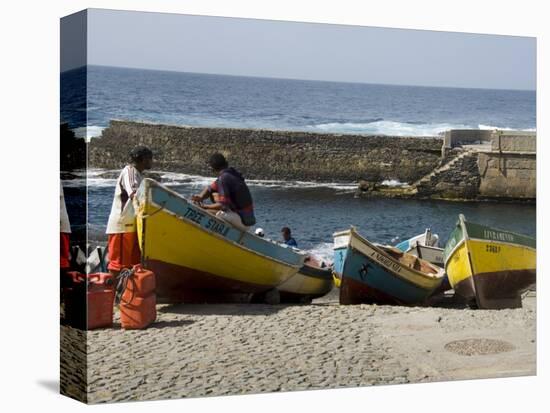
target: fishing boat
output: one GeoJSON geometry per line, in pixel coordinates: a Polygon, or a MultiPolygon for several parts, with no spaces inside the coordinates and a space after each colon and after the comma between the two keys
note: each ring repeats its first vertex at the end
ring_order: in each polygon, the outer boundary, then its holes
{"type": "Polygon", "coordinates": [[[300,269],[298,273],[276,288],[280,291],[280,298],[281,302],[287,302],[310,303],[312,299],[320,297],[325,295],[331,291],[334,285],[332,275],[332,269],[321,260],[313,256],[309,255],[300,269]]]}
{"type": "Polygon", "coordinates": [[[192,303],[213,302],[247,302],[252,298],[252,294],[265,293],[282,284],[298,272],[303,265],[307,254],[299,250],[284,247],[277,243],[237,229],[229,223],[214,216],[177,193],[151,179],[144,179],[137,193],[138,210],[137,217],[138,236],[142,255],[142,264],[156,274],[157,297],[163,301],[192,303]]]}
{"type": "Polygon", "coordinates": [[[427,228],[424,233],[418,235],[397,244],[395,247],[407,253],[414,255],[440,267],[444,267],[444,259],[443,248],[439,248],[439,236],[436,234],[432,234],[431,229],[427,228]]]}
{"type": "Polygon", "coordinates": [[[414,305],[422,304],[440,285],[444,276],[444,270],[426,261],[393,247],[377,245],[364,238],[353,228],[334,234],[334,270],[336,277],[340,279],[340,304],[376,303],[381,304],[414,305]]]}
{"type": "Polygon", "coordinates": [[[496,229],[466,221],[462,213],[444,249],[445,265],[449,280],[456,293],[473,303],[479,308],[489,309],[512,308],[521,307],[521,293],[534,285],[536,281],[536,239],[508,231],[496,229]]]}

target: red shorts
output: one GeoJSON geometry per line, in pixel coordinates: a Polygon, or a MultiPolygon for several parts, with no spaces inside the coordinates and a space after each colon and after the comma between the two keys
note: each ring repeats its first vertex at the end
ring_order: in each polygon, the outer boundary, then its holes
{"type": "Polygon", "coordinates": [[[61,232],[60,235],[60,269],[66,269],[70,267],[70,234],[61,232]]]}
{"type": "Polygon", "coordinates": [[[128,233],[108,234],[108,253],[109,259],[108,270],[120,271],[124,268],[131,268],[135,265],[141,263],[141,253],[138,240],[137,232],[128,233]]]}

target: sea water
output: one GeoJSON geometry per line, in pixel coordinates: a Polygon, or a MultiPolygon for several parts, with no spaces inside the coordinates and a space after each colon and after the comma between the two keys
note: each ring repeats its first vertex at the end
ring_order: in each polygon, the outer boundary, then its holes
{"type": "MultiPolygon", "coordinates": [[[[277,129],[322,132],[393,135],[398,136],[432,136],[451,128],[512,129],[536,129],[536,91],[475,89],[407,86],[295,80],[188,73],[94,66],[89,66],[87,72],[87,131],[89,136],[98,136],[111,119],[139,120],[179,125],[277,129]]],[[[62,118],[74,127],[82,127],[82,109],[62,102],[62,118]]],[[[75,88],[70,79],[79,76],[79,71],[62,73],[62,87],[75,88]]],[[[73,96],[69,91],[63,91],[62,96],[73,96]]]]}
{"type": "MultiPolygon", "coordinates": [[[[370,240],[381,243],[395,243],[421,233],[427,228],[439,235],[443,245],[456,224],[460,212],[469,220],[493,227],[505,229],[536,237],[536,205],[488,202],[459,202],[355,197],[355,185],[249,180],[249,185],[254,201],[257,220],[256,228],[261,227],[269,239],[282,240],[280,229],[284,226],[289,226],[300,248],[310,250],[326,259],[330,259],[332,255],[332,235],[335,231],[347,229],[353,225],[370,240]]],[[[95,244],[103,244],[106,240],[105,230],[110,211],[116,179],[100,178],[106,171],[94,170],[88,174],[88,238],[95,244]]],[[[161,175],[163,183],[173,190],[187,197],[197,193],[215,178],[157,171],[161,175]]],[[[85,183],[84,179],[63,181],[66,195],[82,189],[85,183]]],[[[67,204],[69,214],[72,206],[67,204]]]]}
{"type": "MultiPolygon", "coordinates": [[[[341,133],[380,134],[400,136],[433,136],[450,128],[467,128],[536,129],[535,91],[444,88],[362,84],[240,77],[90,66],[86,72],[88,97],[84,117],[81,105],[62,104],[62,118],[79,134],[92,138],[99,135],[112,118],[182,125],[257,128],[341,133]]],[[[429,228],[444,242],[454,227],[459,213],[463,213],[471,221],[532,236],[536,235],[536,206],[531,205],[490,202],[486,203],[360,198],[354,197],[356,182],[321,184],[311,182],[287,182],[272,180],[249,180],[259,227],[264,228],[267,238],[280,239],[281,226],[289,226],[300,246],[330,258],[333,232],[356,226],[361,233],[373,241],[385,243],[414,236],[429,228]]],[[[104,170],[88,172],[88,235],[93,241],[104,242],[106,237],[104,233],[114,191],[115,179],[105,178],[104,170]]],[[[196,194],[214,178],[158,171],[167,185],[184,196],[196,194]]],[[[70,204],[71,194],[83,189],[86,181],[82,177],[64,182],[69,214],[74,210],[70,204]]],[[[82,76],[82,71],[62,74],[62,86],[71,87],[70,76],[82,76]]],[[[73,217],[73,227],[82,227],[85,217],[73,217]]]]}

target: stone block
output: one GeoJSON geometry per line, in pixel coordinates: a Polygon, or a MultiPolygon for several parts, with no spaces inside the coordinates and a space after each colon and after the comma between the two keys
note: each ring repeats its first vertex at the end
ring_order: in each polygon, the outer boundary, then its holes
{"type": "Polygon", "coordinates": [[[519,169],[517,170],[516,171],[516,175],[519,179],[530,182],[531,181],[536,182],[536,170],[532,169],[519,169]]]}
{"type": "Polygon", "coordinates": [[[499,178],[503,176],[503,174],[499,169],[495,168],[488,168],[485,173],[484,176],[484,178],[499,178]]]}
{"type": "Polygon", "coordinates": [[[497,133],[493,134],[492,145],[492,149],[494,150],[510,152],[536,152],[536,134],[529,132],[507,132],[499,134],[497,133]]]}
{"type": "Polygon", "coordinates": [[[536,166],[536,161],[530,159],[511,157],[504,157],[504,159],[503,163],[506,169],[534,169],[535,164],[536,166]]]}

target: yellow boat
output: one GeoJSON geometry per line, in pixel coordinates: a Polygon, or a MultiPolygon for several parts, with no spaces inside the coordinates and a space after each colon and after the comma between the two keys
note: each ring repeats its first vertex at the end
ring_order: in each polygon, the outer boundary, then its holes
{"type": "Polygon", "coordinates": [[[536,239],[504,230],[495,229],[466,221],[465,217],[461,214],[458,222],[447,243],[444,251],[445,261],[445,268],[451,285],[457,294],[476,304],[478,308],[492,309],[521,307],[521,293],[536,283],[536,239]]]}
{"type": "Polygon", "coordinates": [[[277,243],[240,230],[210,214],[177,193],[150,179],[144,179],[137,193],[138,211],[137,225],[143,265],[156,273],[157,295],[162,301],[195,303],[206,302],[249,301],[252,295],[268,292],[286,281],[298,272],[304,263],[306,253],[290,248],[286,248],[277,243]]]}

